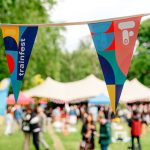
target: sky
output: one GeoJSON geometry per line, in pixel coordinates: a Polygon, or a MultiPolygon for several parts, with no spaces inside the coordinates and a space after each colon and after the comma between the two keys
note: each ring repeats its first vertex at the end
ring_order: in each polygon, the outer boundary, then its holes
{"type": "MultiPolygon", "coordinates": [[[[65,22],[84,21],[88,21],[105,19],[110,18],[126,16],[135,15],[137,14],[150,13],[150,0],[58,0],[57,4],[50,13],[51,19],[54,22],[65,22]]],[[[63,33],[64,36],[66,40],[65,47],[68,51],[72,51],[76,49],[78,46],[80,42],[80,40],[84,39],[89,38],[90,34],[89,30],[87,25],[82,25],[80,26],[70,26],[66,27],[66,32],[63,33]]],[[[145,19],[150,18],[150,16],[146,17],[142,18],[145,19]]]]}

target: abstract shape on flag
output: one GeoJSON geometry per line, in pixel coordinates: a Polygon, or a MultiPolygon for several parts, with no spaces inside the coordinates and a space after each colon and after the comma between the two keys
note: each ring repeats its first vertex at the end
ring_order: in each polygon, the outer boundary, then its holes
{"type": "Polygon", "coordinates": [[[2,30],[5,48],[6,56],[10,73],[11,75],[12,86],[15,98],[16,102],[17,101],[19,92],[22,84],[23,77],[24,77],[27,66],[34,43],[38,29],[38,27],[37,26],[33,27],[17,26],[1,26],[2,30]]]}
{"type": "Polygon", "coordinates": [[[112,110],[115,112],[120,98],[124,83],[126,79],[128,72],[133,53],[136,40],[141,17],[139,16],[140,17],[127,18],[123,19],[104,22],[101,22],[88,24],[92,37],[98,56],[106,83],[111,103],[112,110]]]}

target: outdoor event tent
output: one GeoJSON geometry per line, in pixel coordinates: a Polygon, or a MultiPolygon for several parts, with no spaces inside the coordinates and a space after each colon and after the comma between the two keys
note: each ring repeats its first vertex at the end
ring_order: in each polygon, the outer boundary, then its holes
{"type": "Polygon", "coordinates": [[[124,87],[122,94],[120,100],[121,98],[121,102],[127,103],[137,101],[149,100],[150,102],[150,88],[147,87],[140,83],[137,79],[134,79],[130,81],[126,81],[124,87]]]}
{"type": "MultiPolygon", "coordinates": [[[[54,102],[57,103],[66,103],[79,102],[90,99],[91,98],[99,96],[100,94],[101,93],[107,96],[108,96],[108,94],[105,83],[101,80],[97,78],[93,75],[91,75],[81,80],[67,83],[64,83],[56,81],[49,77],[41,84],[29,90],[24,92],[25,95],[29,97],[37,97],[48,98],[54,102]]],[[[135,101],[150,100],[150,89],[142,84],[136,79],[134,79],[130,81],[127,80],[124,85],[123,91],[120,98],[122,103],[126,103],[135,101]]]]}
{"type": "Polygon", "coordinates": [[[107,90],[104,81],[101,80],[97,78],[93,75],[91,75],[81,80],[72,82],[64,83],[56,81],[49,77],[41,84],[29,90],[24,92],[25,95],[31,97],[39,97],[48,98],[56,103],[78,102],[81,101],[86,100],[92,97],[98,96],[101,93],[107,94],[107,90]]]}
{"type": "MultiPolygon", "coordinates": [[[[23,105],[27,105],[31,103],[34,103],[34,99],[29,97],[27,97],[21,92],[20,91],[18,99],[17,104],[23,105]]],[[[14,94],[10,94],[7,98],[7,104],[10,105],[14,105],[15,103],[14,94]]]]}
{"type": "Polygon", "coordinates": [[[88,101],[89,104],[98,105],[109,105],[110,104],[110,100],[109,97],[102,93],[96,97],[90,98],[88,101]]]}

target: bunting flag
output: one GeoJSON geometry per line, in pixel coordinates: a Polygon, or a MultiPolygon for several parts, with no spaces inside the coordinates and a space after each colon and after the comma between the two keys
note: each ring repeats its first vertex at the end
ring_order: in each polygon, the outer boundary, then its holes
{"type": "Polygon", "coordinates": [[[17,101],[19,92],[21,88],[23,77],[24,77],[27,66],[30,56],[32,49],[36,36],[38,29],[38,27],[36,26],[29,27],[23,26],[3,26],[1,27],[4,41],[6,56],[11,77],[12,86],[15,98],[16,102],[17,101]]]}
{"type": "Polygon", "coordinates": [[[74,22],[58,23],[38,24],[0,24],[2,31],[4,41],[6,56],[11,77],[12,84],[15,100],[17,101],[20,89],[21,89],[22,81],[24,76],[34,43],[39,26],[40,27],[66,26],[79,25],[83,25],[88,24],[94,43],[98,56],[106,83],[113,111],[115,112],[120,98],[124,83],[126,79],[128,73],[129,67],[132,57],[137,36],[139,24],[142,16],[150,15],[150,13],[146,13],[148,14],[143,14],[131,16],[101,20],[88,21],[74,22]]]}
{"type": "Polygon", "coordinates": [[[116,109],[120,98],[124,83],[126,79],[128,72],[133,53],[136,40],[138,32],[139,25],[140,25],[141,16],[137,16],[137,17],[126,18],[122,19],[103,22],[93,23],[88,24],[92,37],[98,56],[101,66],[109,95],[111,101],[111,105],[113,112],[116,112],[116,109]]]}

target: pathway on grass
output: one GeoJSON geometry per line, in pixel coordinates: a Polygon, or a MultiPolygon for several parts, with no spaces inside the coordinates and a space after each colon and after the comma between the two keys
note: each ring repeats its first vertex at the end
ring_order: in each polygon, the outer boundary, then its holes
{"type": "Polygon", "coordinates": [[[49,124],[48,128],[49,132],[50,135],[52,140],[53,140],[55,150],[65,150],[65,149],[61,141],[57,135],[56,135],[52,126],[52,124],[49,124]]]}

